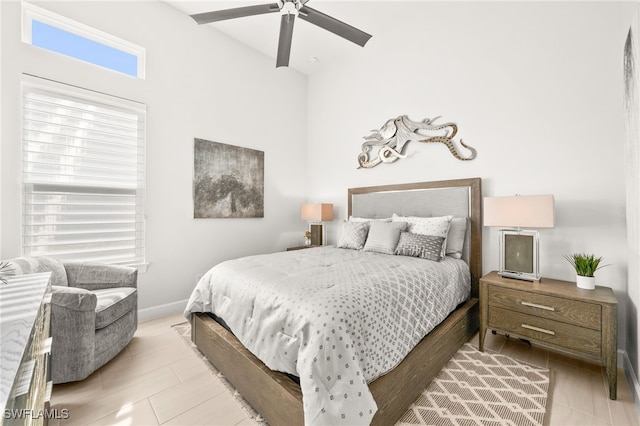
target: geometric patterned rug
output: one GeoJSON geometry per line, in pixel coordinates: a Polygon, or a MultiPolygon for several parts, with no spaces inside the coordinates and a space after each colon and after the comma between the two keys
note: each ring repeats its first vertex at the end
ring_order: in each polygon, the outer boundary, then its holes
{"type": "Polygon", "coordinates": [[[466,342],[409,409],[397,424],[406,425],[542,425],[549,387],[549,370],[522,363],[504,355],[481,352],[466,342]]]}
{"type": "MultiPolygon", "coordinates": [[[[395,426],[419,425],[460,426],[542,426],[549,387],[549,370],[520,362],[504,355],[481,352],[467,342],[458,351],[398,422],[395,426]]],[[[258,425],[268,426],[264,420],[242,397],[224,377],[199,351],[190,339],[190,323],[181,323],[173,326],[185,343],[195,351],[215,376],[219,378],[238,402],[258,425]]]]}

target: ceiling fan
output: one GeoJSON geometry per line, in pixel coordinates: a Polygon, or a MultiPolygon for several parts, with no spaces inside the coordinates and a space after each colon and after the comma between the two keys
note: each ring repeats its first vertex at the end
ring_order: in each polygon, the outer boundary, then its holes
{"type": "Polygon", "coordinates": [[[222,10],[189,15],[199,24],[203,24],[248,16],[280,12],[281,20],[276,67],[288,66],[289,62],[294,24],[296,16],[319,27],[324,29],[363,47],[372,36],[356,28],[305,5],[310,0],[277,0],[277,3],[249,6],[222,10]]]}

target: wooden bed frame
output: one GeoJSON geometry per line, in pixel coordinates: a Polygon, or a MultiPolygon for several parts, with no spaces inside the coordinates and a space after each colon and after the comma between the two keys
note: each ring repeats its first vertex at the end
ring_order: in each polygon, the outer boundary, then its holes
{"type": "MultiPolygon", "coordinates": [[[[452,313],[417,345],[396,368],[369,384],[370,390],[378,406],[378,410],[372,420],[372,425],[392,425],[401,417],[442,368],[463,344],[468,341],[479,328],[478,287],[482,269],[481,178],[453,180],[349,189],[349,216],[354,211],[352,203],[355,195],[374,193],[397,193],[403,191],[412,191],[455,188],[468,188],[469,194],[467,238],[468,250],[465,257],[471,269],[471,298],[452,313]]],[[[191,317],[191,338],[198,348],[252,406],[271,426],[304,424],[302,394],[299,386],[285,374],[271,370],[242,345],[237,338],[206,314],[194,313],[191,317]]],[[[398,210],[398,206],[392,206],[398,214],[409,215],[398,210]]],[[[379,215],[388,214],[383,211],[379,215]]]]}

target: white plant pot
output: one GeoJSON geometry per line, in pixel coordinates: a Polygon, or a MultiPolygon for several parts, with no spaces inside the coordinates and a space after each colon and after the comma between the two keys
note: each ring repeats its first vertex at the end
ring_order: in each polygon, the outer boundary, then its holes
{"type": "Polygon", "coordinates": [[[577,287],[580,288],[584,289],[593,290],[595,289],[595,277],[591,277],[581,276],[577,275],[576,278],[577,287]]]}

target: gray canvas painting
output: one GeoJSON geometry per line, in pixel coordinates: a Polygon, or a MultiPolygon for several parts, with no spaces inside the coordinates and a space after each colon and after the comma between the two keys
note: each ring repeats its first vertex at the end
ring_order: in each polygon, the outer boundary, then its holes
{"type": "Polygon", "coordinates": [[[196,138],[194,142],[194,218],[249,218],[264,217],[264,152],[260,151],[196,138]]]}

